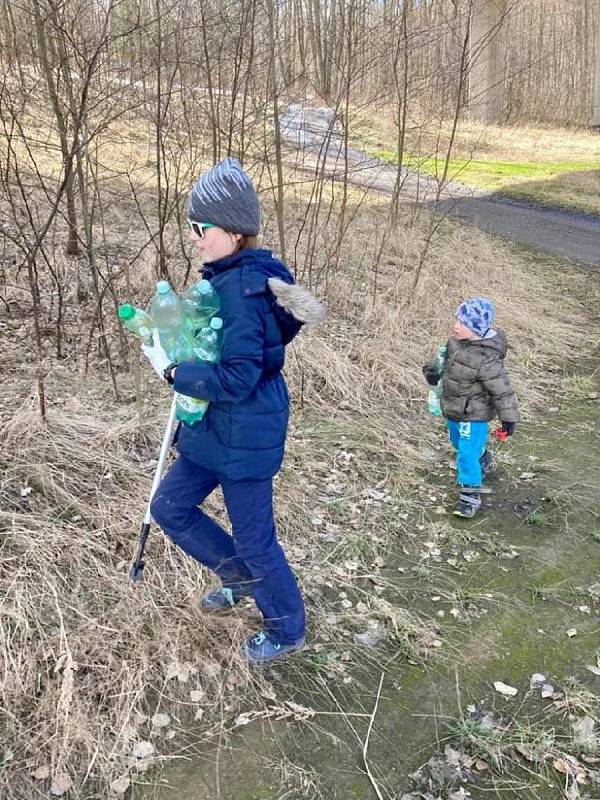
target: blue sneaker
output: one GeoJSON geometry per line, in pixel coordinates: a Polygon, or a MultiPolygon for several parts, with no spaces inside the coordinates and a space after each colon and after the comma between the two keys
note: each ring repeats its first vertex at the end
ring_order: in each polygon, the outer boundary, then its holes
{"type": "Polygon", "coordinates": [[[273,640],[269,634],[265,631],[260,631],[247,639],[244,645],[244,650],[246,658],[252,663],[257,664],[265,664],[296,651],[301,650],[305,644],[305,637],[304,637],[292,644],[279,644],[273,640]]]}
{"type": "Polygon", "coordinates": [[[238,593],[234,593],[232,589],[225,587],[220,587],[219,589],[209,592],[202,597],[200,605],[203,612],[208,613],[214,613],[231,611],[244,595],[238,593]]]}

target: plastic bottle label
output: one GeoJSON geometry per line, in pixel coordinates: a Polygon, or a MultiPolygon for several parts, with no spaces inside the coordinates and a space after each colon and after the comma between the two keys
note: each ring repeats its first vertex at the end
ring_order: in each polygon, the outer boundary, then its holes
{"type": "Polygon", "coordinates": [[[208,401],[207,401],[176,393],[177,405],[184,411],[189,414],[194,414],[205,410],[208,405],[208,401]]]}

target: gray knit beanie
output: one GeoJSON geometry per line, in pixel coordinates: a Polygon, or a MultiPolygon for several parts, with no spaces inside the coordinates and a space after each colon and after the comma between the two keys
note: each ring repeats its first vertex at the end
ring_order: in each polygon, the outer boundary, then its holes
{"type": "Polygon", "coordinates": [[[260,206],[258,196],[251,179],[243,170],[237,159],[228,157],[199,177],[190,193],[188,201],[188,214],[190,219],[199,223],[210,223],[229,232],[250,235],[258,235],[260,228],[260,206]]]}

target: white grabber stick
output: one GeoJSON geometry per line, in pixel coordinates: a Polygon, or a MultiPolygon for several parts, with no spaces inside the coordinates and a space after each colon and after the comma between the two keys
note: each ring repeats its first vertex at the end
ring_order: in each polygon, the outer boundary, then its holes
{"type": "Polygon", "coordinates": [[[155,471],[153,481],[144,519],[141,528],[137,552],[134,562],[128,575],[133,582],[139,582],[142,578],[145,564],[143,556],[152,521],[151,511],[150,510],[152,501],[157,488],[162,478],[165,464],[173,438],[173,431],[175,423],[176,407],[176,397],[174,396],[172,402],[168,420],[162,442],[157,465],[155,471]]]}

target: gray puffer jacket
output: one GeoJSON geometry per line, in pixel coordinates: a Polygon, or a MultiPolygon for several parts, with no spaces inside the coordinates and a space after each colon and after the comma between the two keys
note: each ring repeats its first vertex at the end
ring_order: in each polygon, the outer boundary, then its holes
{"type": "Polygon", "coordinates": [[[447,360],[443,376],[441,404],[444,417],[457,421],[489,421],[497,415],[501,422],[518,422],[519,418],[516,395],[512,387],[503,361],[507,350],[507,337],[501,330],[496,330],[494,335],[481,339],[456,340],[453,336],[448,340],[447,360]]]}

